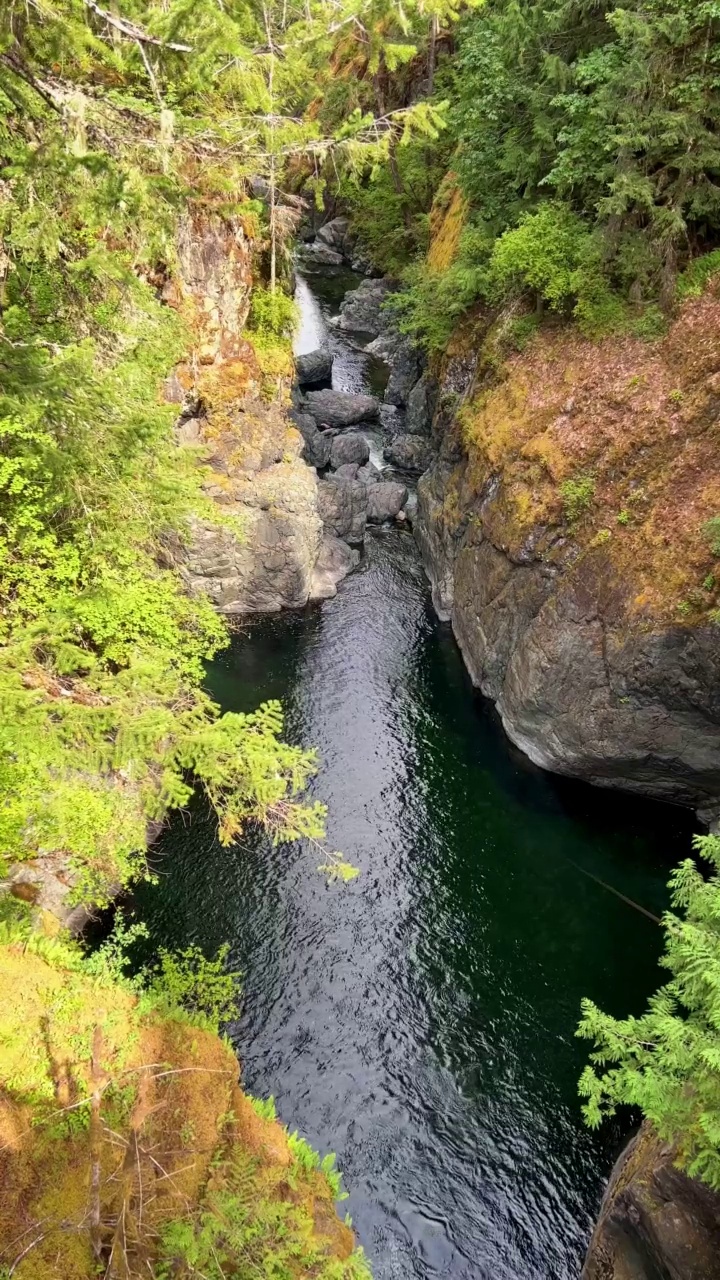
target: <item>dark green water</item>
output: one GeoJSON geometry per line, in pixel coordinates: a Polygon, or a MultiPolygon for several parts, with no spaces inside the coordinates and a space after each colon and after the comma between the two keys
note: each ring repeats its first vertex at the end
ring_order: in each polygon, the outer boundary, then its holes
{"type": "Polygon", "coordinates": [[[303,612],[261,620],[245,627],[210,673],[211,686],[225,708],[249,709],[268,696],[284,699],[290,740],[317,745],[323,762],[313,793],[329,804],[329,844],[362,869],[350,886],[330,885],[316,872],[317,853],[302,847],[273,849],[260,837],[223,851],[203,810],[178,818],[153,853],[161,883],[138,892],[138,912],[150,925],[155,941],[174,946],[197,940],[209,951],[229,940],[234,964],[245,972],[243,1009],[231,1031],[250,1091],[277,1098],[279,1115],[322,1151],[335,1150],[350,1192],[349,1209],[379,1280],[567,1280],[577,1276],[602,1186],[624,1132],[619,1126],[591,1136],[582,1126],[575,1086],[587,1048],[573,1037],[581,996],[589,995],[615,1014],[640,1009],[657,983],[658,926],[596,882],[595,876],[654,912],[663,908],[668,867],[688,851],[690,819],[676,811],[544,776],[510,748],[487,706],[473,695],[450,631],[435,619],[411,534],[396,532],[370,537],[361,569],[343,585],[337,599],[303,612]]]}

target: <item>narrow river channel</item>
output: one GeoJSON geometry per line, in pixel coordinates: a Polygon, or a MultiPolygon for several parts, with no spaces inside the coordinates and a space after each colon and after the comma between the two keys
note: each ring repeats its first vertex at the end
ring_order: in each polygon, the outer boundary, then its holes
{"type": "MultiPolygon", "coordinates": [[[[230,1029],[250,1092],[275,1096],[279,1115],[322,1152],[336,1151],[350,1195],[345,1205],[380,1280],[576,1280],[605,1177],[627,1129],[616,1124],[593,1136],[582,1125],[576,1083],[588,1049],[573,1037],[583,995],[613,1012],[639,1011],[658,981],[659,929],[617,893],[659,914],[669,866],[687,853],[691,821],[679,811],[550,777],[535,769],[508,745],[489,707],[473,693],[449,628],[436,620],[411,532],[396,529],[369,535],[361,565],[333,599],[316,608],[247,622],[208,674],[211,690],[226,709],[248,710],[270,696],[283,699],[289,740],[317,746],[322,764],[312,792],[329,805],[328,845],[361,869],[350,885],[329,884],[317,870],[318,852],[301,846],[274,848],[257,836],[224,851],[203,808],[177,818],[153,852],[160,883],[137,891],[137,912],[164,946],[198,943],[209,952],[229,940],[233,964],[245,974],[241,1017],[230,1029]]],[[[335,332],[337,389],[358,389],[379,374],[335,332]]],[[[317,324],[336,299],[327,293],[306,303],[305,320],[317,324]]]]}

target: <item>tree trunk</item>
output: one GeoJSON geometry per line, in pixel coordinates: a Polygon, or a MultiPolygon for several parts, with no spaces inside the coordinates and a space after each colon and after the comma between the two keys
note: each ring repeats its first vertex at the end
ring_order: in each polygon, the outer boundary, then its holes
{"type": "Polygon", "coordinates": [[[438,18],[434,14],[431,19],[430,30],[428,53],[428,66],[427,89],[428,96],[432,95],[434,91],[434,80],[436,65],[436,56],[438,29],[438,18]]]}

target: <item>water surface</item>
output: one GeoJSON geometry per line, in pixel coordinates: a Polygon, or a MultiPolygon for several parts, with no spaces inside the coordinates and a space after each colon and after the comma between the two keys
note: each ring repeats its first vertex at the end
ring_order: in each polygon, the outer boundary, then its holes
{"type": "Polygon", "coordinates": [[[243,1014],[232,1032],[250,1091],[276,1097],[279,1114],[322,1151],[335,1150],[347,1181],[350,1212],[380,1280],[441,1277],[505,1280],[576,1277],[598,1198],[621,1134],[616,1128],[594,1137],[582,1127],[575,1087],[586,1049],[572,1037],[582,996],[589,995],[613,1013],[639,1011],[657,982],[658,928],[598,882],[598,878],[652,911],[663,909],[668,864],[686,852],[689,823],[682,813],[545,776],[510,749],[489,708],[474,697],[450,632],[434,618],[411,535],[396,531],[371,537],[360,571],[323,607],[248,624],[211,672],[211,688],[225,707],[245,711],[269,696],[284,699],[290,739],[317,746],[323,763],[312,793],[329,804],[328,843],[362,870],[353,885],[329,885],[317,871],[318,851],[302,847],[273,849],[261,838],[227,851],[217,846],[213,823],[201,809],[176,821],[157,851],[160,886],[141,890],[141,910],[157,941],[179,946],[195,940],[209,951],[230,940],[233,962],[245,973],[243,1014]]]}
{"type": "MultiPolygon", "coordinates": [[[[175,947],[198,941],[209,953],[228,940],[233,963],[245,974],[242,1014],[230,1030],[251,1092],[275,1096],[280,1116],[322,1151],[335,1150],[346,1180],[354,1225],[380,1280],[571,1280],[577,1276],[605,1178],[629,1122],[593,1135],[583,1128],[575,1085],[587,1051],[573,1036],[583,995],[614,1013],[639,1012],[658,981],[659,928],[618,894],[657,914],[663,909],[668,867],[687,853],[691,821],[681,812],[544,775],[510,747],[487,704],[474,695],[450,631],[435,618],[412,534],[397,530],[371,534],[360,569],[322,606],[244,624],[209,674],[210,687],[225,709],[250,710],[267,697],[284,700],[289,739],[318,748],[322,764],[312,794],[328,804],[328,845],[361,869],[351,885],[329,884],[316,868],[322,854],[303,845],[274,849],[260,836],[221,850],[213,822],[201,805],[177,818],[153,853],[161,882],[138,892],[138,906],[156,941],[175,947]]],[[[367,388],[363,355],[335,334],[338,389],[367,388]]],[[[321,322],[338,297],[316,303],[321,322]]]]}

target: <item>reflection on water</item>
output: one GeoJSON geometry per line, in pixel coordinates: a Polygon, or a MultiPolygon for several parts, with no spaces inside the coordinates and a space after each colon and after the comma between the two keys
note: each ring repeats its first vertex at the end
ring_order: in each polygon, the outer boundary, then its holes
{"type": "Polygon", "coordinates": [[[210,950],[230,940],[233,963],[245,973],[243,1015],[231,1029],[249,1090],[277,1098],[279,1114],[322,1151],[336,1150],[350,1193],[349,1210],[379,1280],[570,1280],[577,1275],[599,1194],[622,1134],[618,1127],[593,1136],[582,1127],[575,1085],[587,1050],[573,1035],[583,994],[614,1012],[639,1011],[658,980],[659,931],[652,922],[598,884],[598,878],[657,914],[663,908],[668,865],[686,853],[690,820],[676,811],[548,777],[510,749],[487,706],[474,697],[450,632],[434,618],[412,537],[398,530],[371,536],[361,568],[321,607],[249,623],[211,670],[211,689],[226,708],[250,709],[269,696],[284,699],[290,739],[317,746],[323,764],[312,791],[329,805],[328,843],[362,870],[357,882],[330,886],[317,871],[318,851],[298,846],[276,849],[254,836],[230,851],[221,849],[204,809],[177,819],[155,852],[161,881],[137,895],[156,942],[179,946],[195,940],[210,950]]]}

